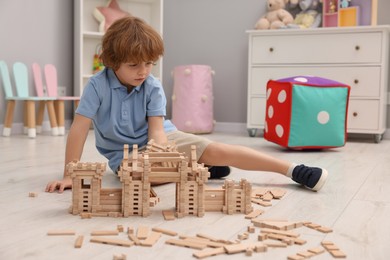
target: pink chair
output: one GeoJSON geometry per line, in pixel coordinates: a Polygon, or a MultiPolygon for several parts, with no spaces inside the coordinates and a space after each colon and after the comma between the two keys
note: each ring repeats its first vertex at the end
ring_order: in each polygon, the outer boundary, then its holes
{"type": "Polygon", "coordinates": [[[64,101],[73,101],[75,109],[78,105],[81,97],[69,96],[58,96],[58,87],[57,72],[56,67],[52,64],[46,64],[44,68],[44,72],[47,90],[48,97],[53,97],[57,99],[54,101],[56,110],[57,119],[59,127],[59,134],[64,136],[65,132],[65,128],[64,124],[65,120],[65,108],[64,101]]]}
{"type": "MultiPolygon", "coordinates": [[[[44,115],[44,111],[46,106],[50,116],[55,118],[55,125],[51,126],[52,135],[59,135],[59,131],[54,105],[55,98],[52,98],[52,101],[48,102],[44,101],[39,102],[39,108],[36,121],[36,125],[37,133],[40,133],[42,130],[42,126],[44,115]]],[[[33,63],[32,66],[33,75],[35,86],[36,91],[38,97],[46,97],[42,81],[42,74],[40,66],[36,63],[33,63]]]]}

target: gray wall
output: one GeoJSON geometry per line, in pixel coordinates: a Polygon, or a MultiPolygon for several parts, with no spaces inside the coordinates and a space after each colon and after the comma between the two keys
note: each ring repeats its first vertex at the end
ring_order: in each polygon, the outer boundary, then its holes
{"type": "MultiPolygon", "coordinates": [[[[58,81],[60,86],[67,86],[67,94],[71,94],[73,87],[73,3],[72,0],[0,0],[0,60],[6,60],[12,76],[12,64],[17,61],[23,62],[29,67],[30,79],[30,93],[35,93],[31,70],[31,63],[36,62],[43,66],[44,64],[51,63],[57,67],[58,73],[58,81]]],[[[4,119],[6,105],[4,101],[4,93],[0,79],[0,125],[2,126],[4,119]]],[[[14,124],[23,123],[22,114],[22,106],[21,102],[17,102],[14,118],[14,124]]],[[[67,112],[69,119],[71,116],[70,107],[67,112]]],[[[13,77],[11,76],[11,82],[13,82],[13,77]]]]}
{"type": "MultiPolygon", "coordinates": [[[[266,11],[264,0],[164,0],[164,37],[166,48],[164,60],[163,81],[168,100],[167,110],[170,117],[173,80],[170,73],[175,66],[189,64],[204,64],[211,65],[216,72],[213,80],[215,101],[214,112],[216,121],[223,122],[246,123],[247,75],[247,36],[244,30],[251,29],[258,18],[266,11]]],[[[30,66],[34,61],[41,64],[54,63],[59,71],[59,84],[68,87],[67,94],[72,94],[73,82],[72,78],[73,62],[72,54],[73,48],[73,1],[69,0],[0,0],[0,58],[6,61],[10,66],[16,61],[22,61],[30,66]]],[[[378,17],[378,24],[390,24],[390,17],[386,11],[390,9],[390,0],[379,0],[378,17]]],[[[0,126],[4,120],[5,110],[4,93],[0,87],[0,126]]],[[[18,124],[22,122],[21,106],[18,104],[14,121],[18,124]]],[[[72,118],[72,110],[67,109],[67,120],[72,118]]],[[[30,74],[31,88],[33,92],[32,78],[30,74]]]]}
{"type": "Polygon", "coordinates": [[[168,100],[167,112],[171,111],[171,98],[173,83],[173,79],[170,74],[174,66],[190,64],[209,64],[216,73],[213,78],[214,100],[214,117],[217,122],[246,122],[248,45],[248,37],[245,31],[253,28],[256,21],[265,11],[265,1],[253,0],[164,0],[164,38],[166,49],[163,65],[163,81],[168,100]]]}

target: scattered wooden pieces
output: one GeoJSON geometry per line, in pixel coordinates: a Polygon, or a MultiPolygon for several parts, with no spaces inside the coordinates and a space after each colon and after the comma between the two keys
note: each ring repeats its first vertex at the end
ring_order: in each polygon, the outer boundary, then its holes
{"type": "Polygon", "coordinates": [[[149,227],[145,226],[142,226],[142,225],[138,227],[137,234],[137,238],[140,239],[146,239],[148,236],[149,231],[149,227]]]}

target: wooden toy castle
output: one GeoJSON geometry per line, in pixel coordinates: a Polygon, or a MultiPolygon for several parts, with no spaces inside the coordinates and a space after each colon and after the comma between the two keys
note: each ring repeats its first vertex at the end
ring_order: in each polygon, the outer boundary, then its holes
{"type": "Polygon", "coordinates": [[[118,174],[123,187],[118,189],[102,189],[101,185],[102,177],[106,169],[106,163],[94,163],[72,162],[67,165],[67,171],[72,180],[72,205],[69,211],[75,215],[88,214],[92,216],[128,217],[134,215],[146,217],[151,214],[150,209],[158,200],[157,196],[151,187],[153,183],[162,183],[171,182],[176,183],[176,193],[175,216],[182,217],[190,215],[203,216],[206,211],[220,211],[227,214],[240,213],[248,214],[253,210],[251,203],[251,184],[243,178],[238,185],[231,180],[226,180],[222,188],[212,189],[205,186],[209,176],[208,168],[196,162],[196,146],[192,147],[190,159],[186,158],[184,153],[179,153],[174,145],[160,146],[150,140],[144,152],[139,153],[137,145],[133,145],[133,151],[129,157],[129,146],[124,144],[123,159],[118,174]]]}

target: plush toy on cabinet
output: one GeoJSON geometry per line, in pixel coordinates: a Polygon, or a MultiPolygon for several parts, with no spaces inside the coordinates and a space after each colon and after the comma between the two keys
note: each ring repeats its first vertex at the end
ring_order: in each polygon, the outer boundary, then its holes
{"type": "MultiPolygon", "coordinates": [[[[286,4],[290,2],[290,0],[267,0],[267,6],[268,10],[266,14],[259,19],[255,25],[255,29],[278,29],[284,26],[293,22],[293,17],[286,9],[285,11],[286,4]]],[[[299,0],[291,0],[291,2],[296,2],[299,0]]]]}
{"type": "Polygon", "coordinates": [[[299,6],[301,10],[295,17],[293,22],[282,27],[283,28],[316,28],[321,26],[322,18],[321,10],[320,1],[321,0],[299,0],[299,6]]]}

